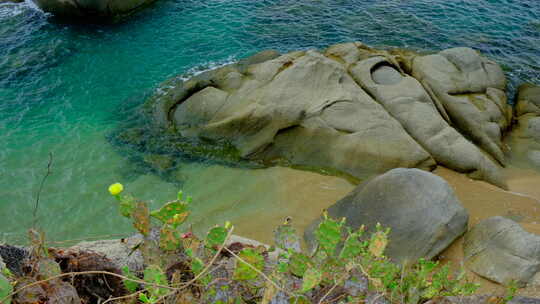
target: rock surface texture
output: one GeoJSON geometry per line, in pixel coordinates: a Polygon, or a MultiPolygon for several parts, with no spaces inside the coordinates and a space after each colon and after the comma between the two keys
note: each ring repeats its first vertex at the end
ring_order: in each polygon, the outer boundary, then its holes
{"type": "MultiPolygon", "coordinates": [[[[346,224],[351,228],[356,229],[363,225],[371,229],[379,222],[384,227],[391,228],[389,245],[385,254],[394,260],[402,262],[415,261],[419,258],[433,258],[446,248],[467,230],[468,214],[455,195],[451,187],[441,178],[431,173],[416,169],[409,169],[397,168],[363,183],[347,196],[333,205],[328,210],[329,216],[333,218],[346,217],[346,224]]],[[[309,245],[313,239],[313,232],[320,222],[319,218],[306,230],[305,238],[309,245]]]]}
{"type": "Polygon", "coordinates": [[[463,246],[466,266],[476,273],[493,281],[504,284],[508,284],[514,280],[521,286],[529,284],[534,285],[540,285],[540,235],[533,234],[526,231],[517,223],[509,219],[502,217],[492,217],[481,222],[472,228],[465,236],[463,246]]]}
{"type": "Polygon", "coordinates": [[[540,168],[540,87],[532,84],[524,84],[519,87],[515,111],[517,122],[512,131],[509,141],[514,157],[518,159],[523,160],[527,163],[532,163],[540,168]]]}
{"type": "Polygon", "coordinates": [[[118,18],[126,16],[145,6],[146,6],[155,1],[156,0],[35,0],[35,2],[41,9],[58,17],[65,19],[70,19],[75,21],[90,20],[104,20],[113,21],[118,18]]]}
{"type": "Polygon", "coordinates": [[[472,49],[456,48],[425,56],[407,51],[380,51],[358,43],[346,43],[332,46],[323,51],[310,50],[294,52],[282,55],[272,51],[265,51],[240,62],[200,74],[188,80],[175,83],[168,82],[147,103],[152,112],[154,124],[184,137],[232,144],[242,158],[258,161],[268,165],[285,164],[342,173],[361,179],[385,172],[396,167],[431,169],[440,164],[504,188],[505,182],[500,170],[505,160],[502,152],[501,135],[509,125],[512,114],[506,104],[504,74],[499,66],[472,49]]]}
{"type": "MultiPolygon", "coordinates": [[[[70,251],[79,252],[94,252],[102,255],[111,261],[117,268],[121,269],[126,266],[133,272],[143,271],[145,266],[143,256],[140,250],[135,248],[143,241],[142,235],[139,234],[123,239],[103,240],[82,242],[67,249],[70,251]]],[[[232,235],[226,244],[228,246],[234,243],[240,243],[256,247],[259,246],[264,246],[269,248],[269,246],[254,240],[235,235],[232,235]]],[[[269,258],[273,260],[277,260],[277,256],[281,251],[277,250],[269,254],[269,258]]]]}

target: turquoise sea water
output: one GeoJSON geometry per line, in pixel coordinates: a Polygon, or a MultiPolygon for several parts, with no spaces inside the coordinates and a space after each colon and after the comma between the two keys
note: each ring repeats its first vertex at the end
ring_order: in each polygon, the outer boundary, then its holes
{"type": "Polygon", "coordinates": [[[126,121],[134,109],[166,79],[181,73],[189,74],[232,61],[269,48],[285,51],[323,47],[334,43],[354,40],[377,46],[400,47],[425,50],[436,50],[456,46],[468,46],[479,50],[502,64],[511,82],[511,90],[524,81],[540,83],[540,2],[535,0],[197,0],[160,0],[149,8],[116,25],[65,25],[42,13],[29,2],[18,4],[0,4],[0,239],[21,240],[32,221],[31,215],[37,190],[45,172],[49,153],[53,152],[53,174],[47,179],[42,195],[38,221],[52,239],[58,240],[127,232],[130,224],[117,216],[115,207],[106,190],[110,182],[121,181],[143,199],[155,199],[155,205],[174,196],[180,186],[200,203],[199,221],[211,225],[250,208],[250,212],[272,212],[273,203],[250,204],[241,193],[272,192],[275,185],[271,183],[265,188],[245,178],[241,184],[228,168],[211,171],[215,182],[208,183],[208,168],[215,165],[202,161],[181,166],[182,183],[169,183],[128,160],[107,138],[117,125],[126,121]],[[222,203],[217,210],[213,205],[218,199],[222,203]]]}

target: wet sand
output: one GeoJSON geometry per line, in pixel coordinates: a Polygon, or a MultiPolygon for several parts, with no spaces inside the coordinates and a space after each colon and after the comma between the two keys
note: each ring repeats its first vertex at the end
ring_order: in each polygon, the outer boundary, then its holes
{"type": "MultiPolygon", "coordinates": [[[[444,178],[452,186],[461,202],[470,213],[469,227],[488,217],[497,216],[505,216],[518,222],[529,232],[540,234],[540,173],[532,170],[514,168],[510,167],[505,170],[510,191],[506,191],[481,181],[472,180],[466,176],[439,166],[434,173],[444,178]]],[[[462,265],[463,256],[462,245],[462,238],[460,238],[441,254],[441,262],[451,262],[456,270],[462,265]]],[[[477,290],[479,294],[490,293],[505,294],[506,288],[481,277],[467,270],[470,279],[481,284],[481,288],[477,290]]],[[[518,294],[526,296],[540,297],[540,288],[529,288],[519,290],[518,294]]]]}
{"type": "MultiPolygon", "coordinates": [[[[273,229],[290,216],[293,224],[301,234],[305,227],[321,214],[324,209],[330,206],[354,189],[355,185],[344,179],[337,177],[283,167],[275,167],[264,169],[246,169],[225,167],[216,165],[207,167],[203,172],[199,167],[192,170],[198,170],[198,179],[191,179],[182,187],[185,193],[200,193],[193,197],[193,213],[190,217],[190,221],[193,225],[195,232],[204,233],[211,226],[229,221],[235,225],[235,233],[250,238],[267,243],[273,243],[273,229]],[[217,179],[216,176],[226,176],[226,179],[217,179]]],[[[189,174],[190,168],[184,168],[184,174],[189,174]]]]}
{"type": "MultiPolygon", "coordinates": [[[[184,189],[188,193],[194,193],[190,189],[205,187],[204,196],[194,198],[194,202],[205,202],[194,209],[193,222],[195,230],[200,232],[207,231],[209,223],[222,223],[228,219],[235,224],[237,234],[266,243],[273,243],[273,229],[284,221],[285,217],[292,216],[294,225],[300,233],[316,218],[321,214],[322,210],[330,206],[354,189],[355,185],[341,178],[282,167],[252,170],[217,166],[209,166],[198,178],[185,185],[184,189]],[[215,176],[228,176],[227,180],[218,180],[215,176]]],[[[528,231],[540,234],[540,173],[527,169],[510,168],[505,169],[510,190],[506,191],[481,181],[473,180],[467,176],[439,166],[433,173],[444,178],[452,187],[470,215],[469,227],[491,216],[505,216],[517,221],[528,231]]],[[[459,239],[440,255],[441,262],[451,262],[457,270],[462,263],[462,240],[459,239]]],[[[504,293],[506,288],[468,272],[471,279],[482,284],[479,293],[504,293]]],[[[519,294],[540,297],[540,289],[527,288],[520,290],[519,294]]],[[[189,168],[185,168],[186,174],[189,174],[189,168]]]]}

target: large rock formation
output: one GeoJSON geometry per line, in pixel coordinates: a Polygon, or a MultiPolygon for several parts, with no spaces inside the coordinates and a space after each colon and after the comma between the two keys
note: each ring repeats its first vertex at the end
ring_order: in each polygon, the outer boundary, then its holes
{"type": "Polygon", "coordinates": [[[463,246],[466,266],[477,274],[499,283],[508,284],[515,280],[521,286],[528,284],[540,285],[540,235],[533,234],[526,231],[517,223],[509,219],[501,217],[494,217],[484,220],[472,228],[465,236],[463,246]]]}
{"type": "Polygon", "coordinates": [[[517,122],[512,131],[511,136],[507,137],[513,153],[512,155],[517,162],[522,161],[528,164],[531,163],[540,168],[540,87],[532,84],[524,84],[519,87],[518,92],[517,101],[515,107],[515,114],[517,122]]]}
{"type": "Polygon", "coordinates": [[[502,149],[501,134],[509,125],[511,121],[511,108],[508,106],[505,93],[506,81],[503,71],[498,64],[482,56],[477,52],[469,48],[462,47],[445,50],[437,54],[416,58],[412,64],[412,75],[424,84],[442,113],[465,135],[471,138],[483,149],[503,165],[505,163],[502,149]]]}
{"type": "MultiPolygon", "coordinates": [[[[351,193],[328,209],[329,217],[338,218],[346,217],[346,225],[356,230],[363,225],[371,229],[379,223],[384,227],[391,228],[389,244],[385,254],[396,261],[405,262],[415,262],[420,258],[433,258],[449,246],[452,242],[466,231],[468,220],[468,213],[463,207],[446,181],[431,173],[416,169],[409,169],[397,168],[361,184],[351,193]]],[[[319,218],[306,230],[305,238],[309,245],[313,243],[313,232],[320,222],[319,218]]]]}
{"type": "Polygon", "coordinates": [[[283,55],[270,51],[263,52],[243,61],[204,73],[179,83],[169,82],[148,102],[156,125],[187,138],[196,138],[209,142],[227,142],[236,148],[242,158],[256,160],[269,165],[278,163],[343,173],[362,179],[399,167],[430,169],[439,164],[502,187],[506,185],[499,166],[504,163],[501,145],[501,134],[509,124],[510,115],[504,94],[505,78],[499,66],[471,49],[461,48],[447,50],[435,55],[422,56],[408,51],[379,51],[358,43],[335,44],[323,52],[313,50],[293,52],[283,55]]]}
{"type": "Polygon", "coordinates": [[[65,19],[70,19],[75,21],[90,20],[102,20],[113,21],[125,16],[129,15],[139,9],[155,1],[156,0],[35,0],[35,2],[41,9],[58,17],[65,19]]]}

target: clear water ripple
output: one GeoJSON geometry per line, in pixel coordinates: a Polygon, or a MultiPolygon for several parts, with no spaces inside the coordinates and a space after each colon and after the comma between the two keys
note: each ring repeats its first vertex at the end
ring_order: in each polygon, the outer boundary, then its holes
{"type": "MultiPolygon", "coordinates": [[[[423,50],[436,50],[457,46],[467,46],[477,49],[502,64],[511,84],[511,93],[519,83],[526,81],[540,83],[540,3],[532,0],[276,0],[160,0],[154,5],[123,23],[114,25],[63,25],[36,9],[31,2],[0,5],[0,216],[0,232],[10,239],[21,235],[30,222],[29,218],[38,184],[44,172],[49,151],[54,152],[54,173],[48,181],[42,197],[41,223],[55,239],[74,238],[129,230],[129,223],[107,215],[116,212],[105,190],[110,181],[125,181],[137,189],[139,196],[162,201],[174,195],[177,187],[136,168],[116,151],[105,138],[109,131],[125,120],[125,113],[137,105],[165,79],[181,73],[193,74],[202,69],[221,64],[270,48],[285,52],[298,49],[319,48],[338,42],[359,41],[376,46],[402,47],[423,50]]],[[[202,163],[183,178],[194,180],[206,165],[202,163]]],[[[195,196],[204,197],[206,189],[194,187],[188,190],[195,196]]]]}

